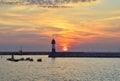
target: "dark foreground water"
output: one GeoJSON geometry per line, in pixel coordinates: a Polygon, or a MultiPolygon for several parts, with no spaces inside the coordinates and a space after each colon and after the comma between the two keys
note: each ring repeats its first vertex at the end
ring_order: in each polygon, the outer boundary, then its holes
{"type": "Polygon", "coordinates": [[[19,58],[24,57],[24,58],[28,57],[32,57],[34,60],[33,62],[25,61],[18,62],[14,62],[6,61],[7,58],[11,56],[3,56],[1,57],[0,58],[0,81],[120,81],[120,59],[118,58],[55,58],[57,59],[48,58],[48,56],[16,56],[14,57],[19,58]],[[39,58],[42,58],[43,61],[41,62],[37,62],[38,57],[39,58]]]}

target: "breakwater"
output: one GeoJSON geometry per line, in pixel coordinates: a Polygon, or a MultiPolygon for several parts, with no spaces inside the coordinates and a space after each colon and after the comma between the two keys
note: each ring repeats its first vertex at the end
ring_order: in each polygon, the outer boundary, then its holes
{"type": "Polygon", "coordinates": [[[85,58],[89,57],[87,58],[91,57],[92,59],[92,57],[96,58],[94,57],[99,58],[120,58],[120,52],[58,52],[54,53],[50,53],[49,56],[50,57],[87,57],[85,58]]]}

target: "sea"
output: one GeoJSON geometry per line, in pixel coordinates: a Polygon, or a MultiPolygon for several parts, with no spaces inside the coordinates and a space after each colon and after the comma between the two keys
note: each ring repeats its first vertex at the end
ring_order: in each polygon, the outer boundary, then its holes
{"type": "Polygon", "coordinates": [[[33,62],[27,61],[22,61],[16,62],[8,61],[5,59],[12,57],[9,55],[3,55],[5,56],[0,56],[0,81],[120,81],[120,59],[118,58],[79,58],[50,58],[46,55],[21,55],[23,56],[16,55],[15,58],[29,58],[27,57],[33,58],[34,61],[33,62]],[[38,59],[41,58],[42,60],[42,62],[37,62],[37,58],[38,59]]]}

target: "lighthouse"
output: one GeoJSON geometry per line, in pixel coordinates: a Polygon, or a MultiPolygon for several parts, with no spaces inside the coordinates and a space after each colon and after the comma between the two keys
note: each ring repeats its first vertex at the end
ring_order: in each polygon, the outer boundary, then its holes
{"type": "Polygon", "coordinates": [[[53,38],[51,42],[52,46],[52,52],[56,52],[55,49],[55,45],[56,43],[54,39],[53,38]]]}

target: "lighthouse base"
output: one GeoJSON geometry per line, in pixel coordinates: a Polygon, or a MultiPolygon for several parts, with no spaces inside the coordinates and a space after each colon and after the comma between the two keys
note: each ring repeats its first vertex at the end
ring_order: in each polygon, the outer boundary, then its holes
{"type": "Polygon", "coordinates": [[[52,49],[52,53],[55,53],[56,52],[55,49],[52,49]]]}

